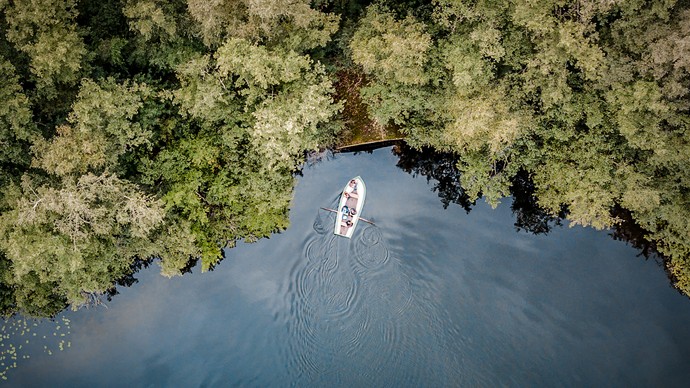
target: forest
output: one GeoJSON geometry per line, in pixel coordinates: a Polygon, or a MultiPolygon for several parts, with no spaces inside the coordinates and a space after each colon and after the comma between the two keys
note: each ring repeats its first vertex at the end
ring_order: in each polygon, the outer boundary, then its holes
{"type": "Polygon", "coordinates": [[[564,215],[570,224],[610,229],[621,222],[620,213],[629,214],[664,258],[675,287],[690,295],[690,3],[684,1],[548,0],[531,1],[441,0],[413,1],[281,0],[0,0],[0,310],[3,315],[53,316],[61,310],[95,303],[143,261],[157,261],[163,276],[178,276],[198,261],[209,271],[223,259],[223,251],[240,240],[255,241],[286,228],[295,178],[307,156],[333,146],[349,121],[343,112],[347,101],[336,89],[351,76],[362,80],[357,93],[373,125],[400,131],[413,149],[429,148],[452,155],[468,202],[482,197],[494,206],[507,195],[516,179],[529,180],[539,207],[549,215],[564,215]]]}

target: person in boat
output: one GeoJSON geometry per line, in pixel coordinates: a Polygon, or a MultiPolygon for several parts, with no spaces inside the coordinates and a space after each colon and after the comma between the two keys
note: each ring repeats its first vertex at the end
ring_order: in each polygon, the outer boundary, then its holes
{"type": "Polygon", "coordinates": [[[349,216],[347,214],[343,214],[340,225],[343,227],[347,227],[348,228],[352,227],[353,223],[349,216]]]}
{"type": "Polygon", "coordinates": [[[346,204],[342,209],[343,219],[347,218],[349,215],[349,217],[353,217],[357,212],[356,209],[352,208],[349,208],[346,204]]]}
{"type": "Polygon", "coordinates": [[[345,189],[344,196],[347,198],[358,198],[356,181],[353,178],[348,184],[345,189]]]}

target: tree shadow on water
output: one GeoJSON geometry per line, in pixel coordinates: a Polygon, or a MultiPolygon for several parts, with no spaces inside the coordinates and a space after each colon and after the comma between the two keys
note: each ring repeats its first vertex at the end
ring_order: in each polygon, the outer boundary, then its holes
{"type": "MultiPolygon", "coordinates": [[[[477,201],[472,201],[465,192],[460,183],[461,173],[457,167],[459,158],[455,154],[438,152],[428,148],[417,150],[401,142],[393,147],[392,152],[400,158],[396,166],[415,177],[423,175],[432,186],[432,191],[437,193],[445,209],[452,204],[457,204],[469,213],[475,205],[477,201]]],[[[512,197],[511,210],[515,217],[514,225],[516,230],[537,235],[546,235],[555,227],[562,227],[567,216],[567,211],[564,207],[559,213],[555,215],[539,206],[535,186],[528,171],[521,171],[512,178],[510,191],[512,197]]],[[[653,257],[661,266],[666,259],[658,251],[654,243],[646,238],[647,232],[636,223],[630,212],[617,206],[612,211],[612,215],[621,221],[611,227],[609,235],[615,240],[623,241],[640,251],[640,255],[648,259],[653,257]]]]}
{"type": "Polygon", "coordinates": [[[468,214],[477,201],[471,201],[469,197],[460,185],[460,172],[456,166],[459,158],[449,153],[440,153],[427,148],[420,150],[414,149],[404,144],[398,144],[392,148],[392,151],[399,159],[396,166],[415,177],[422,175],[426,177],[428,183],[433,184],[432,191],[437,193],[445,210],[451,203],[460,205],[468,214]]]}
{"type": "MultiPolygon", "coordinates": [[[[471,200],[462,187],[460,181],[461,173],[457,167],[459,158],[451,153],[442,153],[427,148],[420,150],[416,150],[404,144],[394,146],[392,152],[400,158],[396,166],[415,177],[420,175],[426,177],[428,183],[432,184],[432,191],[437,193],[445,210],[452,204],[458,204],[469,214],[476,202],[471,200]]],[[[554,216],[538,206],[534,186],[527,173],[521,172],[513,180],[511,188],[513,199],[511,209],[516,218],[514,225],[517,231],[523,231],[535,234],[546,234],[555,226],[561,226],[564,213],[554,216]]]]}
{"type": "Polygon", "coordinates": [[[525,231],[536,235],[541,234],[547,234],[556,226],[560,227],[565,216],[565,212],[561,211],[558,215],[553,215],[542,208],[538,204],[534,184],[526,171],[521,171],[512,179],[511,192],[513,199],[511,205],[511,209],[516,218],[514,225],[517,231],[525,231]]]}

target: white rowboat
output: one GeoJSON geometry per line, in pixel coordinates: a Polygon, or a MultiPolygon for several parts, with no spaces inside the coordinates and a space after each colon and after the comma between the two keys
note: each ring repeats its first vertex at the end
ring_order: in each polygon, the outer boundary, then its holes
{"type": "Polygon", "coordinates": [[[360,175],[348,181],[340,196],[335,223],[334,234],[350,238],[353,234],[359,220],[361,212],[363,207],[366,194],[366,187],[360,175]]]}

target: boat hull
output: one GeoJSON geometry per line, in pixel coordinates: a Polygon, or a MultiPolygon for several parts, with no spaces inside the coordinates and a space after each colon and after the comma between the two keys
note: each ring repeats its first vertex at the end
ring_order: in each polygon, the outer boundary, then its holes
{"type": "Polygon", "coordinates": [[[340,196],[335,223],[334,234],[349,238],[351,238],[358,223],[366,195],[366,187],[361,177],[358,176],[348,181],[340,196]],[[348,189],[351,181],[355,181],[355,188],[350,194],[348,189]],[[350,214],[350,209],[355,209],[354,214],[350,214]]]}

